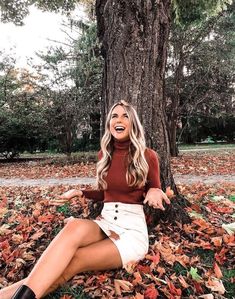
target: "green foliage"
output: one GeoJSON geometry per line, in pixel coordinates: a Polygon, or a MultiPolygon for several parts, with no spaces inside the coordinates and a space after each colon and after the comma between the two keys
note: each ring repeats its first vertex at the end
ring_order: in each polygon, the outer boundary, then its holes
{"type": "Polygon", "coordinates": [[[234,107],[233,100],[234,92],[235,52],[235,20],[234,7],[234,3],[218,17],[211,17],[202,22],[182,28],[178,26],[172,25],[170,41],[168,65],[168,75],[166,81],[166,93],[169,100],[167,104],[167,112],[170,121],[174,113],[177,124],[181,124],[178,129],[178,141],[182,142],[190,143],[203,140],[210,136],[215,140],[224,140],[232,143],[234,139],[234,107]]]}
{"type": "Polygon", "coordinates": [[[17,25],[24,25],[23,21],[25,17],[29,14],[29,10],[30,6],[35,5],[43,11],[50,11],[68,13],[73,10],[75,9],[75,5],[80,1],[76,0],[37,0],[39,1],[31,0],[16,0],[8,1],[0,0],[0,4],[1,20],[3,22],[12,22],[17,25]]]}
{"type": "Polygon", "coordinates": [[[81,32],[80,36],[75,40],[70,40],[70,50],[67,51],[61,47],[56,47],[52,48],[45,54],[37,54],[42,58],[45,63],[41,68],[41,79],[42,93],[49,103],[46,110],[46,117],[48,120],[50,130],[54,135],[58,139],[61,151],[70,155],[72,151],[97,149],[99,143],[100,113],[100,107],[101,81],[102,65],[96,33],[96,26],[94,23],[88,24],[81,23],[80,21],[72,20],[71,25],[81,32]],[[49,71],[49,75],[45,75],[45,71],[49,71]]]}
{"type": "Polygon", "coordinates": [[[47,129],[45,119],[43,118],[44,108],[41,104],[41,100],[37,95],[35,87],[32,82],[33,78],[28,72],[21,72],[15,68],[13,59],[2,56],[0,65],[1,69],[0,82],[0,107],[1,105],[0,114],[0,154],[9,158],[16,156],[20,152],[27,150],[31,152],[36,150],[45,149],[47,143],[50,138],[47,129]]]}
{"type": "Polygon", "coordinates": [[[192,25],[196,25],[208,18],[212,16],[216,16],[224,10],[226,10],[228,5],[232,4],[232,0],[191,0],[183,1],[185,0],[173,0],[173,16],[174,22],[182,27],[186,27],[192,25]]]}
{"type": "Polygon", "coordinates": [[[189,272],[192,277],[192,279],[196,281],[199,281],[203,278],[197,273],[198,269],[196,268],[191,267],[190,270],[190,272],[189,272]]]}

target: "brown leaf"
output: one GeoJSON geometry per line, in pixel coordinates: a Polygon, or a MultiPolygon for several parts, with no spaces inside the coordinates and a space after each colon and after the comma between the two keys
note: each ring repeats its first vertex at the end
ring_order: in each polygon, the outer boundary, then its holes
{"type": "Polygon", "coordinates": [[[133,283],[132,285],[129,281],[125,280],[122,280],[116,279],[115,278],[114,283],[116,294],[116,295],[120,296],[122,295],[122,291],[128,292],[132,291],[133,287],[133,283]]]}
{"type": "Polygon", "coordinates": [[[205,284],[207,287],[208,288],[215,292],[217,292],[222,295],[224,294],[226,290],[225,289],[222,281],[216,278],[211,277],[205,284]]]}

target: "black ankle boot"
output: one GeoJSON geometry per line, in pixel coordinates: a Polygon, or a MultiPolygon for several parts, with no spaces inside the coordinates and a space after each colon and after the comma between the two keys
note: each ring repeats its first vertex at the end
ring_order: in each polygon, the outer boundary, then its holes
{"type": "Polygon", "coordinates": [[[11,299],[36,299],[36,297],[34,293],[28,286],[24,285],[22,285],[16,292],[11,299]]]}

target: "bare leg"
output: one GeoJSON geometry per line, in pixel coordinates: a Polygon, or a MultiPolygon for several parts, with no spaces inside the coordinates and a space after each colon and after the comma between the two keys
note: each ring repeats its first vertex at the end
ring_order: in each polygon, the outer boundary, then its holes
{"type": "Polygon", "coordinates": [[[79,247],[82,247],[92,243],[103,239],[107,237],[102,231],[96,223],[90,220],[73,219],[67,223],[67,224],[55,238],[44,252],[38,261],[30,274],[23,283],[30,287],[35,293],[37,298],[41,298],[42,295],[52,284],[64,271],[70,262],[79,247]]]}
{"type": "Polygon", "coordinates": [[[55,290],[71,279],[74,276],[79,273],[89,271],[96,271],[103,270],[116,269],[122,267],[122,263],[120,255],[118,250],[114,243],[108,238],[106,239],[92,244],[82,248],[79,248],[73,258],[64,272],[51,286],[46,292],[44,296],[55,290]]]}
{"type": "MultiPolygon", "coordinates": [[[[116,247],[110,239],[107,238],[103,240],[96,242],[84,247],[78,249],[67,267],[63,273],[49,288],[45,293],[44,296],[53,291],[71,279],[75,275],[82,272],[93,270],[105,270],[119,268],[123,265],[118,251],[116,247]],[[92,255],[92,259],[90,258],[92,255]]],[[[0,292],[0,298],[3,299],[10,299],[13,295],[18,287],[25,283],[25,280],[22,280],[6,288],[0,292]]]]}
{"type": "Polygon", "coordinates": [[[23,279],[19,281],[1,290],[0,291],[0,298],[3,299],[10,299],[19,287],[23,285],[25,283],[25,279],[23,279]]]}

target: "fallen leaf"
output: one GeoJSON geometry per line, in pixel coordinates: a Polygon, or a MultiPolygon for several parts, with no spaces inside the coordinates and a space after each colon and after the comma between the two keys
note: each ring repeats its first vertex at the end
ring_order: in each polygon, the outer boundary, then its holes
{"type": "Polygon", "coordinates": [[[226,290],[225,289],[222,281],[216,278],[211,277],[205,284],[207,287],[208,288],[215,292],[217,292],[222,295],[224,294],[226,290]]]}
{"type": "Polygon", "coordinates": [[[129,292],[133,289],[133,284],[128,281],[124,280],[115,279],[114,282],[115,289],[116,295],[120,296],[122,295],[122,291],[129,292]]]}
{"type": "Polygon", "coordinates": [[[174,197],[175,195],[174,196],[174,191],[172,190],[170,186],[169,185],[166,189],[166,192],[165,192],[168,198],[170,199],[174,197]]]}
{"type": "Polygon", "coordinates": [[[189,272],[192,277],[193,280],[197,281],[197,282],[201,280],[203,278],[196,272],[198,271],[197,268],[195,268],[191,267],[190,270],[190,272],[189,272]]]}
{"type": "Polygon", "coordinates": [[[220,279],[220,278],[224,277],[223,276],[222,272],[220,268],[216,262],[214,262],[214,270],[216,277],[220,279]]]}
{"type": "Polygon", "coordinates": [[[207,294],[205,295],[201,295],[197,298],[210,299],[214,299],[214,296],[211,294],[207,294]]]}
{"type": "Polygon", "coordinates": [[[144,293],[144,299],[156,299],[159,295],[159,293],[157,289],[152,285],[146,289],[144,293]]]}

